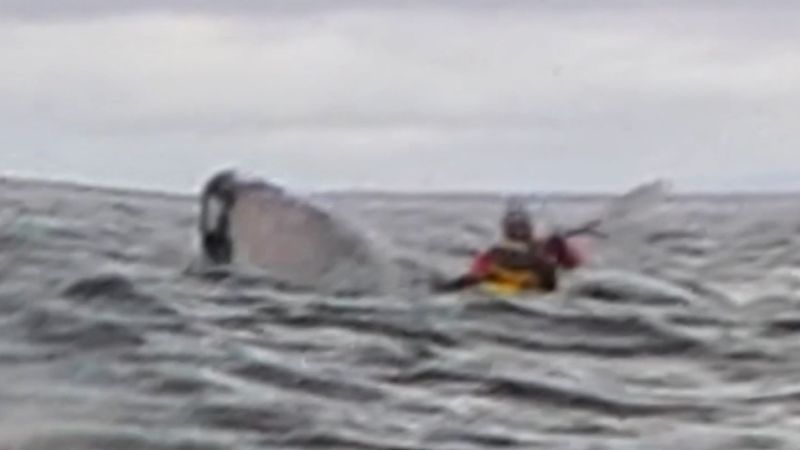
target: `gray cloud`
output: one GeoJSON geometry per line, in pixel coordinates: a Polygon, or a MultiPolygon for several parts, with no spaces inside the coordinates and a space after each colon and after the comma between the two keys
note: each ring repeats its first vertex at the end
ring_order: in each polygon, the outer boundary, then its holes
{"type": "Polygon", "coordinates": [[[248,166],[300,185],[319,187],[349,185],[456,187],[620,188],[650,176],[672,177],[706,187],[719,180],[752,180],[747,173],[770,173],[774,167],[800,167],[796,152],[800,67],[798,6],[788,2],[753,3],[676,1],[657,5],[632,2],[545,2],[413,1],[389,4],[370,1],[114,1],[63,1],[58,3],[30,0],[0,2],[0,14],[16,19],[0,29],[0,83],[0,146],[15,151],[0,153],[0,166],[26,173],[53,174],[131,184],[155,184],[184,190],[219,163],[248,166]],[[172,14],[137,14],[168,11],[172,14]]]}
{"type": "Polygon", "coordinates": [[[375,11],[444,10],[480,13],[495,11],[522,11],[582,13],[596,11],[613,12],[623,14],[644,10],[649,11],[688,10],[693,12],[732,10],[746,11],[780,9],[796,9],[797,5],[789,0],[777,0],[757,5],[749,0],[672,0],[668,2],[651,2],[644,0],[608,0],[601,2],[593,0],[542,0],[522,2],[515,0],[292,0],[118,0],[111,1],[100,0],[5,0],[0,3],[0,17],[30,20],[45,19],[77,19],[89,17],[123,15],[137,13],[160,13],[252,16],[256,15],[325,13],[336,11],[368,10],[375,11]]]}
{"type": "MultiPolygon", "coordinates": [[[[295,14],[322,13],[334,11],[345,11],[357,9],[378,10],[441,9],[468,9],[489,10],[520,9],[521,3],[510,0],[432,0],[334,0],[229,0],[225,1],[209,0],[63,0],[56,2],[45,0],[6,0],[0,4],[0,15],[22,19],[46,19],[50,18],[73,19],[85,17],[119,15],[135,13],[160,13],[226,15],[295,14]]],[[[566,4],[553,1],[543,1],[535,4],[537,8],[554,8],[563,9],[566,4]]],[[[592,2],[582,1],[580,7],[591,7],[592,2]]]]}

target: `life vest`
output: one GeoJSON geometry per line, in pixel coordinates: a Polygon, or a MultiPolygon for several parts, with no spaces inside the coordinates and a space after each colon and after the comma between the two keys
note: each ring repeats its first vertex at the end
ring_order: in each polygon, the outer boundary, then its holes
{"type": "Polygon", "coordinates": [[[486,263],[483,269],[483,279],[487,282],[501,285],[516,289],[554,289],[556,281],[555,267],[541,256],[539,249],[534,245],[522,242],[502,241],[489,250],[485,256],[486,263]]]}

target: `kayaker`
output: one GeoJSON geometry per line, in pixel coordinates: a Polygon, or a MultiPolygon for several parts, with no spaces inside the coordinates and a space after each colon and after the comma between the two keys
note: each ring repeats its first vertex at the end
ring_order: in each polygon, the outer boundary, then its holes
{"type": "Polygon", "coordinates": [[[513,198],[508,204],[501,220],[502,239],[485,251],[475,257],[468,272],[457,279],[447,282],[440,286],[440,290],[457,290],[484,282],[493,282],[513,285],[524,290],[533,289],[552,291],[558,287],[558,269],[572,270],[582,262],[579,254],[569,243],[566,237],[559,234],[554,234],[542,239],[537,239],[532,219],[523,202],[513,198]]]}

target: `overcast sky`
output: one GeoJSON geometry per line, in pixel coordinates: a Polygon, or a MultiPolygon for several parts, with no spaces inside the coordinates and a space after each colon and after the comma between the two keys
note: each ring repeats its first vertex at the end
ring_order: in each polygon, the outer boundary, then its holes
{"type": "Polygon", "coordinates": [[[620,190],[655,177],[671,179],[677,189],[800,189],[800,1],[679,0],[657,1],[301,0],[1,0],[0,11],[0,173],[194,192],[206,177],[221,167],[238,167],[299,189],[347,188],[525,190],[620,190]]]}

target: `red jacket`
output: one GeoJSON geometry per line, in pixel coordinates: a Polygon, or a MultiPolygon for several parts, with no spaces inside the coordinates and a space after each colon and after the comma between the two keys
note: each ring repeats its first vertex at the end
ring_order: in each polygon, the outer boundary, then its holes
{"type": "Polygon", "coordinates": [[[560,236],[551,236],[544,245],[544,250],[546,255],[552,258],[561,266],[567,269],[574,269],[584,262],[580,253],[577,248],[566,239],[560,236]]]}
{"type": "MultiPolygon", "coordinates": [[[[583,261],[578,250],[565,239],[559,236],[553,236],[546,241],[543,245],[544,256],[554,261],[560,266],[566,269],[573,269],[579,266],[583,261]]],[[[491,251],[488,250],[481,253],[474,258],[470,267],[469,272],[471,275],[479,277],[486,275],[492,262],[491,257],[491,251]]]]}

